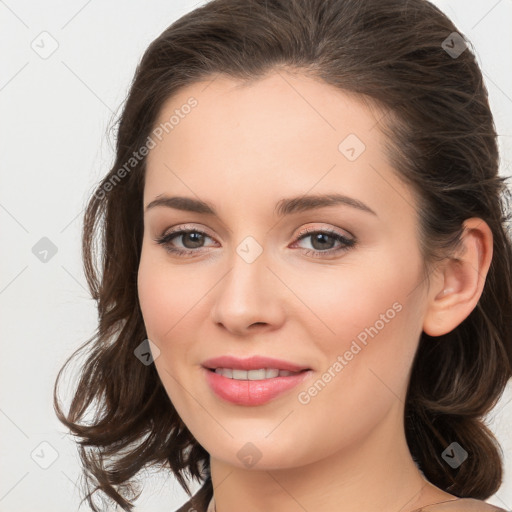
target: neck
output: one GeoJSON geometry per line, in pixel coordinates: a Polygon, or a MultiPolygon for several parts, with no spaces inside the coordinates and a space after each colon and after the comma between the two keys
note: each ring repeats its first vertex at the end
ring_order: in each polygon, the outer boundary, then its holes
{"type": "Polygon", "coordinates": [[[249,470],[211,456],[210,464],[216,512],[258,512],[264,510],[268,512],[327,512],[357,510],[361,512],[408,512],[427,505],[449,500],[454,498],[431,484],[424,478],[411,457],[406,441],[402,422],[396,422],[399,415],[391,414],[381,424],[364,438],[328,456],[302,466],[257,469],[258,464],[249,470]]]}

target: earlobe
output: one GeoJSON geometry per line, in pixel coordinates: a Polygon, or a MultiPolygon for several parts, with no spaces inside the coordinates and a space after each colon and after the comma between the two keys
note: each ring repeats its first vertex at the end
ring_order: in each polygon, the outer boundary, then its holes
{"type": "Polygon", "coordinates": [[[490,229],[486,222],[478,218],[471,218],[464,221],[464,229],[461,239],[461,246],[458,252],[446,258],[439,266],[432,280],[427,299],[428,301],[423,324],[423,331],[430,336],[439,336],[450,332],[466,319],[476,306],[482,293],[489,268],[491,263],[493,250],[493,237],[490,229]]]}

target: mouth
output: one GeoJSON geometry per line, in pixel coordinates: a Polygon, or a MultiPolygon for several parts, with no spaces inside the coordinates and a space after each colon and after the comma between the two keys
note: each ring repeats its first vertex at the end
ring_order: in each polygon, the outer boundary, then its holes
{"type": "Polygon", "coordinates": [[[247,370],[221,367],[213,368],[202,367],[206,382],[215,396],[223,401],[239,406],[261,406],[279,397],[287,394],[294,388],[304,383],[311,378],[313,372],[309,369],[303,369],[298,371],[282,370],[275,368],[264,368],[247,370]]]}
{"type": "Polygon", "coordinates": [[[209,371],[230,379],[241,380],[259,381],[273,378],[294,376],[304,372],[309,371],[309,369],[305,369],[297,371],[293,371],[276,368],[265,368],[246,370],[242,369],[218,367],[219,368],[205,368],[209,371]]]}
{"type": "Polygon", "coordinates": [[[248,380],[260,380],[266,378],[273,378],[279,376],[289,376],[307,370],[311,370],[308,366],[299,364],[289,361],[261,355],[253,355],[249,357],[241,358],[230,355],[224,355],[219,357],[211,358],[202,362],[202,366],[211,371],[217,371],[229,378],[236,378],[248,380]]]}

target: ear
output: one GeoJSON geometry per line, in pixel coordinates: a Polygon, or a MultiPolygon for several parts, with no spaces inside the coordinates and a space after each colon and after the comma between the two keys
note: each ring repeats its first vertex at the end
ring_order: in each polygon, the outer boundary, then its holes
{"type": "Polygon", "coordinates": [[[461,242],[461,246],[457,253],[445,259],[439,266],[434,274],[429,288],[426,309],[423,326],[423,331],[430,336],[439,336],[450,332],[466,319],[476,306],[482,293],[488,271],[491,263],[493,251],[493,235],[487,223],[480,218],[469,218],[463,224],[464,229],[461,242]]]}

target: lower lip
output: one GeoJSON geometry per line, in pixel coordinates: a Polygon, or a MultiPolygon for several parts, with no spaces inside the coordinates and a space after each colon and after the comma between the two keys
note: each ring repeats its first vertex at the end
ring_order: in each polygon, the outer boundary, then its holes
{"type": "Polygon", "coordinates": [[[225,400],[238,405],[253,406],[261,405],[266,403],[296,386],[302,382],[310,375],[311,371],[309,370],[301,372],[295,375],[258,380],[239,380],[228,378],[207,369],[203,368],[206,373],[206,379],[209,385],[216,395],[225,400]]]}

